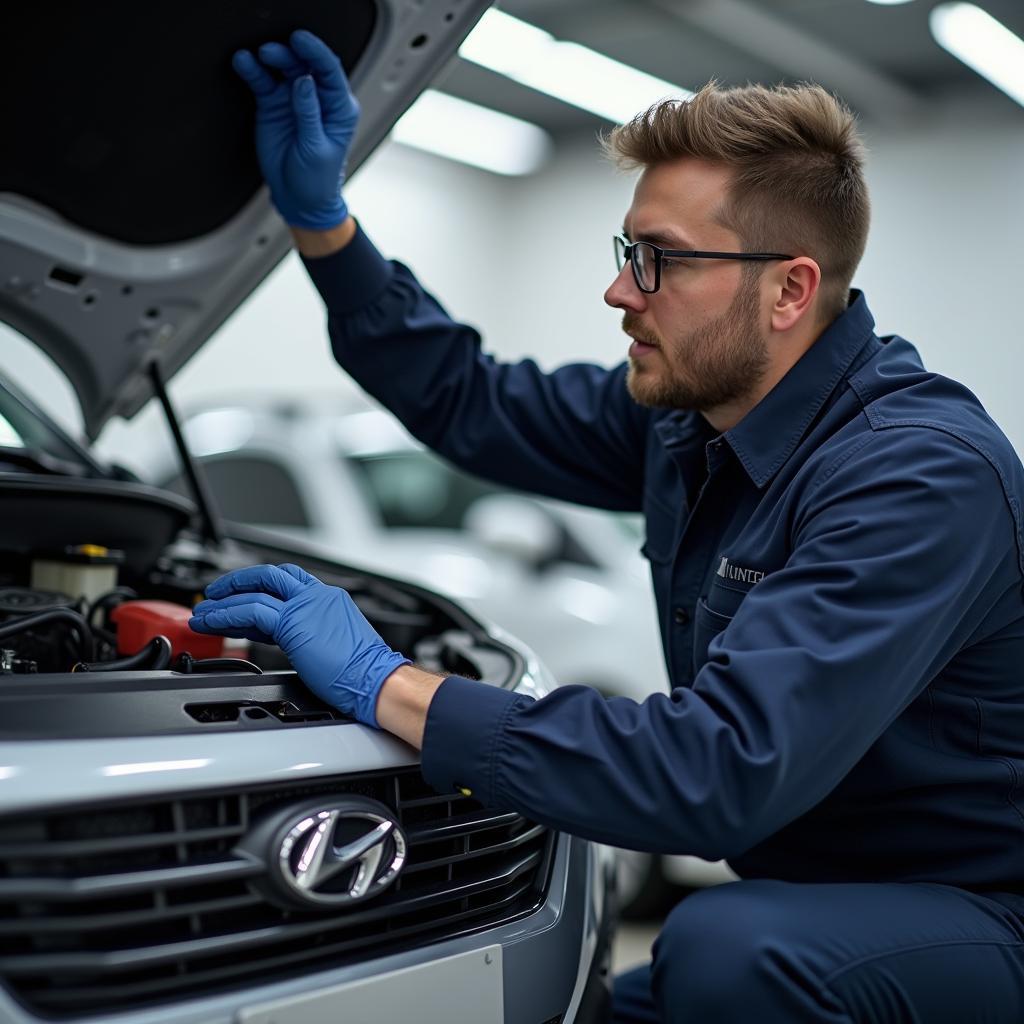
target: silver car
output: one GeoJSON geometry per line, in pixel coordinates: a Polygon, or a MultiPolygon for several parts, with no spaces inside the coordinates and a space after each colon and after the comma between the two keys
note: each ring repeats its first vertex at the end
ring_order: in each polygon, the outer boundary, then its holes
{"type": "MultiPolygon", "coordinates": [[[[273,649],[208,648],[182,625],[203,585],[227,568],[256,561],[295,561],[348,590],[386,641],[430,668],[475,675],[488,684],[542,695],[553,681],[529,649],[428,588],[336,563],[315,549],[222,521],[193,473],[191,498],[170,494],[104,465],[4,380],[0,401],[0,1023],[82,1019],[139,1024],[418,1021],[526,1024],[599,1019],[606,1001],[613,865],[608,850],[424,785],[412,749],[319,703],[273,649]]],[[[51,10],[24,4],[7,19],[8,38],[21,40],[3,67],[5,93],[33,99],[10,107],[0,189],[0,318],[47,352],[70,378],[91,439],[115,415],[131,416],[155,392],[181,438],[163,385],[288,250],[287,232],[269,206],[252,153],[250,99],[229,68],[231,50],[307,25],[343,54],[364,113],[350,167],[357,167],[455,49],[487,4],[474,0],[429,4],[365,0],[341,5],[276,4],[178,5],[169,19],[145,5],[66,5],[56,30],[51,10]]]]}

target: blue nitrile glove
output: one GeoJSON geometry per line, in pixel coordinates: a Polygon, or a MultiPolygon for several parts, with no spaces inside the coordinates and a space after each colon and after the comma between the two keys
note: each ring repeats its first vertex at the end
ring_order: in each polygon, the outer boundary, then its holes
{"type": "Polygon", "coordinates": [[[258,48],[259,60],[246,50],[236,51],[232,63],[236,72],[248,83],[256,98],[256,146],[259,163],[275,206],[288,225],[321,231],[341,224],[349,216],[341,191],[347,153],[358,123],[359,105],[350,89],[339,59],[320,38],[305,30],[299,30],[291,34],[289,45],[269,41],[258,48]],[[267,68],[277,71],[283,80],[276,78],[267,68]]]}
{"type": "Polygon", "coordinates": [[[379,691],[391,672],[410,661],[390,649],[363,616],[345,589],[328,586],[294,564],[258,565],[229,572],[209,585],[206,590],[207,599],[195,606],[190,624],[193,631],[279,644],[306,685],[325,702],[349,714],[361,722],[377,728],[376,704],[379,691]]]}

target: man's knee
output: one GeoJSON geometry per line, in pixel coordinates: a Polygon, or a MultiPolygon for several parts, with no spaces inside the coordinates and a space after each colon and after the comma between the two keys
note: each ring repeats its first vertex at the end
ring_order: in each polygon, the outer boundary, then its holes
{"type": "Polygon", "coordinates": [[[694,893],[682,901],[669,915],[653,947],[651,982],[654,999],[664,1020],[701,1020],[697,1008],[737,983],[738,962],[750,955],[741,948],[751,942],[749,929],[743,927],[728,905],[731,901],[722,899],[721,893],[714,888],[694,893]],[[680,1011],[686,1007],[687,1015],[680,1011]]]}
{"type": "Polygon", "coordinates": [[[774,1002],[784,1006],[790,996],[783,990],[793,981],[799,954],[787,927],[785,901],[776,882],[732,882],[687,896],[671,913],[653,948],[652,993],[663,1022],[704,1022],[744,1020],[753,1005],[765,1010],[765,1019],[776,1019],[769,1008],[774,1002]]]}

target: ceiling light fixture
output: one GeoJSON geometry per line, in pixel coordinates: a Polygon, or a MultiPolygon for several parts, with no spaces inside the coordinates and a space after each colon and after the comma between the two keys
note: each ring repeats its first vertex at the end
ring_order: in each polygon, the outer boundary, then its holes
{"type": "Polygon", "coordinates": [[[557,40],[547,32],[492,7],[486,12],[458,50],[461,57],[510,78],[515,81],[617,123],[624,123],[662,98],[688,99],[694,93],[575,43],[557,40]]]}
{"type": "Polygon", "coordinates": [[[890,6],[901,5],[912,1],[910,0],[869,0],[867,1],[877,5],[890,6]]]}
{"type": "Polygon", "coordinates": [[[539,169],[547,159],[552,149],[551,138],[544,130],[533,124],[435,90],[426,90],[395,125],[390,136],[397,142],[496,173],[511,176],[530,174],[539,169]]]}
{"type": "Polygon", "coordinates": [[[1020,104],[1024,106],[1024,41],[991,15],[973,4],[955,2],[941,4],[930,11],[929,20],[931,32],[938,44],[1020,104]]]}

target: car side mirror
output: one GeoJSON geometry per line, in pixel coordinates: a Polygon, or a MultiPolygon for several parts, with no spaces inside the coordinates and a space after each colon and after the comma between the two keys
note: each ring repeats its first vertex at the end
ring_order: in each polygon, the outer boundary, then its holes
{"type": "Polygon", "coordinates": [[[510,494],[494,494],[477,499],[467,510],[463,524],[466,531],[488,549],[514,557],[538,569],[556,557],[561,546],[561,535],[558,525],[547,513],[530,499],[510,494]]]}

